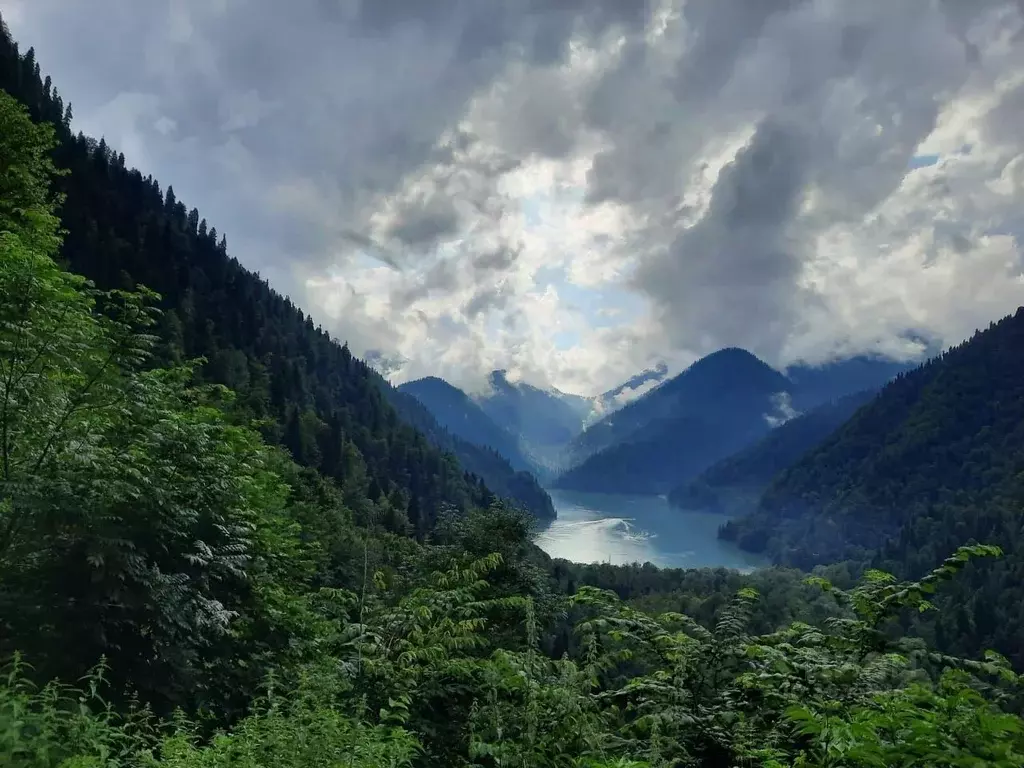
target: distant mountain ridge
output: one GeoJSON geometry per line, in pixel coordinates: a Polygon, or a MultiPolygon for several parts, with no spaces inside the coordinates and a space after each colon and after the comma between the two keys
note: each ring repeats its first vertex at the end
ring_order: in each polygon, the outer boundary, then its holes
{"type": "Polygon", "coordinates": [[[498,427],[518,440],[518,450],[541,477],[549,479],[559,465],[565,445],[583,429],[584,421],[593,409],[592,399],[549,389],[543,389],[522,381],[512,383],[504,370],[491,372],[489,379],[490,390],[472,398],[482,410],[498,427]]]}
{"type": "Polygon", "coordinates": [[[472,444],[490,448],[506,458],[516,471],[530,471],[530,464],[520,450],[517,437],[501,427],[466,393],[440,378],[431,376],[401,384],[396,389],[415,398],[429,410],[440,425],[456,436],[472,444]]]}
{"type": "Polygon", "coordinates": [[[818,445],[876,396],[878,389],[870,389],[824,403],[776,427],[756,443],[715,463],[691,481],[672,488],[668,497],[671,504],[686,509],[706,510],[726,514],[748,514],[755,509],[762,493],[776,476],[818,445]]]}
{"type": "Polygon", "coordinates": [[[570,451],[579,464],[558,478],[556,486],[565,489],[628,493],[662,493],[766,433],[772,427],[765,417],[778,409],[777,396],[790,390],[790,380],[747,351],[730,347],[702,358],[674,378],[668,380],[587,429],[573,441],[570,451]]]}
{"type": "Polygon", "coordinates": [[[542,389],[525,382],[511,382],[505,371],[497,370],[489,375],[490,392],[478,397],[476,402],[497,424],[511,433],[521,435],[530,442],[542,445],[560,445],[566,442],[579,430],[584,416],[589,412],[591,405],[588,398],[561,392],[555,389],[542,389]]]}
{"type": "Polygon", "coordinates": [[[660,381],[667,373],[667,366],[661,364],[635,375],[622,384],[596,397],[585,397],[510,379],[505,371],[495,370],[488,376],[488,391],[471,395],[439,377],[430,376],[401,384],[396,389],[420,402],[451,435],[477,446],[486,446],[501,455],[517,470],[530,472],[542,480],[552,480],[564,465],[565,448],[584,428],[588,420],[617,407],[630,392],[650,383],[660,381]]]}
{"type": "Polygon", "coordinates": [[[832,400],[878,388],[899,374],[913,368],[913,364],[895,361],[872,355],[861,355],[846,359],[817,365],[798,364],[787,367],[784,372],[793,383],[796,395],[793,405],[799,410],[804,410],[832,400]]]}
{"type": "MultiPolygon", "coordinates": [[[[822,366],[795,365],[783,374],[743,349],[728,348],[702,358],[678,375],[667,380],[667,367],[663,364],[641,372],[599,396],[588,398],[511,380],[505,370],[491,372],[488,391],[470,395],[436,376],[401,384],[396,391],[415,399],[452,438],[502,456],[516,472],[529,472],[542,483],[580,490],[628,493],[671,493],[680,501],[686,485],[709,466],[751,446],[778,426],[827,399],[840,399],[856,387],[881,384],[907,365],[879,358],[859,357],[822,366]],[[653,384],[646,392],[615,410],[623,395],[653,384]],[[599,420],[586,427],[587,419],[608,410],[599,420]]],[[[490,464],[469,456],[464,445],[456,454],[462,463],[480,473],[490,464]]],[[[484,474],[488,484],[504,488],[504,472],[495,477],[484,474]]],[[[796,426],[783,433],[783,439],[800,443],[784,436],[801,434],[796,426]]],[[[537,499],[540,484],[526,494],[537,499]]],[[[823,420],[807,421],[821,430],[823,420]]],[[[800,456],[783,452],[793,462],[800,456]]],[[[758,476],[757,483],[766,484],[768,479],[758,476]]]]}
{"type": "Polygon", "coordinates": [[[684,485],[714,463],[757,442],[774,427],[828,399],[842,397],[871,385],[879,386],[908,365],[884,359],[863,356],[822,366],[795,366],[785,375],[745,350],[730,347],[700,359],[676,377],[667,380],[585,430],[573,440],[567,451],[572,468],[558,478],[555,486],[577,490],[629,493],[667,493],[684,485]]]}
{"type": "MultiPolygon", "coordinates": [[[[379,382],[391,404],[402,418],[423,433],[433,444],[455,456],[463,469],[481,478],[492,493],[528,510],[541,519],[555,518],[555,510],[550,497],[535,477],[529,472],[516,466],[495,447],[487,443],[478,443],[467,439],[458,431],[450,429],[432,410],[413,394],[400,388],[393,387],[381,378],[379,382]]],[[[450,388],[440,379],[435,380],[450,388]]],[[[452,387],[455,393],[464,394],[452,387]]]]}

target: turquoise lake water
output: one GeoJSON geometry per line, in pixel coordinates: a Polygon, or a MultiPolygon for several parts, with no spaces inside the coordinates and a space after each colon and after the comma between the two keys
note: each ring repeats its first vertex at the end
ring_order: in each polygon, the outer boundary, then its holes
{"type": "Polygon", "coordinates": [[[718,527],[728,518],[718,514],[680,510],[669,506],[664,497],[549,491],[558,517],[538,533],[536,543],[551,556],[584,563],[601,562],[621,564],[650,562],[661,567],[697,568],[722,566],[747,571],[766,564],[764,560],[717,538],[718,527]]]}

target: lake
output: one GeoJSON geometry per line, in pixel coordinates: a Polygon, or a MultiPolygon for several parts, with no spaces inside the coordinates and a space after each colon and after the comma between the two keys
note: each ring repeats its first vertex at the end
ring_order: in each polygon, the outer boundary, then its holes
{"type": "Polygon", "coordinates": [[[726,567],[746,571],[767,564],[765,560],[717,538],[718,527],[728,518],[719,514],[682,510],[670,507],[665,497],[602,494],[549,490],[558,517],[539,532],[535,543],[550,556],[583,563],[600,562],[622,564],[650,562],[656,566],[685,568],[726,567]]]}

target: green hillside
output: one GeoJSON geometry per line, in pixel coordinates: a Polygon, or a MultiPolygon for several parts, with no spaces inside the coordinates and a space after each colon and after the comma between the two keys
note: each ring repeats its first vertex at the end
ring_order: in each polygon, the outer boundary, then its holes
{"type": "Polygon", "coordinates": [[[239,393],[239,406],[252,418],[273,420],[263,433],[272,441],[285,444],[299,462],[331,476],[345,476],[354,460],[367,476],[372,499],[386,496],[407,509],[415,529],[424,532],[441,504],[462,506],[488,498],[478,487],[478,478],[463,478],[465,467],[479,473],[486,486],[545,516],[551,510],[541,488],[486,451],[445,433],[413,399],[396,395],[372,370],[260,278],[228,255],[224,236],[176,198],[172,186],[162,191],[158,182],[125,165],[123,154],[70,130],[67,110],[53,89],[36,76],[34,60],[28,78],[23,65],[14,64],[12,47],[0,54],[0,85],[19,97],[35,116],[55,124],[59,143],[54,160],[71,172],[58,180],[65,199],[60,215],[67,233],[61,255],[70,268],[108,289],[143,285],[160,293],[167,360],[203,356],[209,361],[200,371],[202,379],[223,384],[239,393]]]}
{"type": "Polygon", "coordinates": [[[963,343],[896,380],[819,447],[775,478],[753,516],[728,525],[722,533],[748,549],[767,552],[777,561],[804,567],[845,559],[870,560],[906,575],[922,574],[952,541],[974,540],[997,544],[1009,553],[999,566],[962,582],[957,623],[936,628],[952,648],[972,651],[982,647],[998,647],[1023,662],[1024,603],[1019,586],[1024,570],[1024,542],[1021,538],[1024,496],[1024,308],[963,343]]]}

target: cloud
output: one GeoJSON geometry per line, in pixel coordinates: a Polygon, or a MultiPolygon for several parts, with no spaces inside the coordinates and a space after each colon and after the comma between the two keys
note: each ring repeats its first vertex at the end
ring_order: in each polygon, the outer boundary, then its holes
{"type": "Polygon", "coordinates": [[[673,372],[717,347],[743,346],[777,365],[869,351],[911,358],[928,342],[953,344],[1024,302],[1020,243],[1024,190],[1024,19],[1012,0],[865,0],[648,0],[296,0],[285,5],[255,0],[155,0],[151,3],[35,1],[4,4],[5,17],[24,48],[31,44],[76,114],[76,128],[102,135],[227,234],[231,251],[396,380],[435,373],[472,389],[495,367],[568,391],[596,395],[663,361],[673,372]]]}
{"type": "Polygon", "coordinates": [[[721,170],[712,189],[707,212],[691,226],[680,231],[664,250],[655,250],[639,263],[632,282],[655,301],[670,339],[684,346],[699,338],[706,318],[718,315],[715,326],[717,333],[709,346],[717,346],[722,338],[743,338],[746,345],[760,349],[777,337],[779,325],[790,326],[792,314],[799,310],[800,299],[795,285],[801,265],[797,243],[792,242],[789,226],[804,199],[808,160],[802,150],[807,138],[799,125],[782,124],[769,117],[758,125],[748,144],[721,170]]]}
{"type": "Polygon", "coordinates": [[[793,408],[789,392],[778,392],[773,395],[771,399],[774,411],[763,414],[764,419],[771,427],[775,428],[800,415],[800,412],[793,408]]]}

